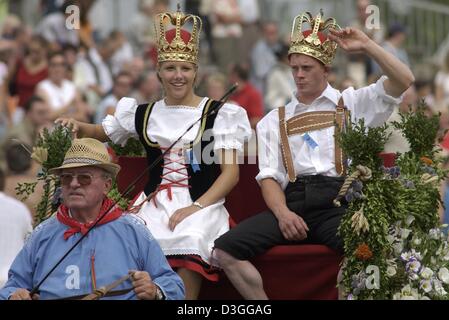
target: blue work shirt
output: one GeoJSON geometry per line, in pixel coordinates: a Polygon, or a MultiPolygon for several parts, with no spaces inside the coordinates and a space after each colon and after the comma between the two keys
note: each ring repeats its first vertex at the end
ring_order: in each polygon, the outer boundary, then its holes
{"type": "MultiPolygon", "coordinates": [[[[55,299],[92,293],[94,284],[99,288],[110,284],[127,274],[131,270],[147,271],[152,279],[161,289],[167,299],[184,299],[185,295],[183,281],[170,267],[159,245],[148,230],[139,219],[127,213],[115,220],[95,227],[74,249],[40,286],[40,299],[55,299]]],[[[19,288],[30,290],[38,284],[49,271],[82,235],[78,233],[65,240],[63,236],[68,227],[60,222],[55,217],[51,217],[37,227],[15,259],[8,273],[8,281],[0,291],[0,299],[7,299],[19,288]]],[[[125,295],[106,297],[103,299],[136,299],[136,293],[132,290],[125,295]]],[[[112,290],[120,290],[132,287],[131,281],[128,280],[112,290]]]]}

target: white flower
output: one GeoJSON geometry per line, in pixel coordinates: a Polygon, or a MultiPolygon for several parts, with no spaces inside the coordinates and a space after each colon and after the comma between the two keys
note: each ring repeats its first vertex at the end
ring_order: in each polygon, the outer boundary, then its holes
{"type": "Polygon", "coordinates": [[[410,226],[411,224],[415,219],[416,218],[412,215],[408,215],[405,222],[407,226],[410,226]]]}
{"type": "Polygon", "coordinates": [[[448,284],[449,284],[449,270],[445,267],[441,268],[440,268],[438,272],[438,277],[443,283],[448,284]]]}
{"type": "Polygon", "coordinates": [[[395,243],[393,246],[394,251],[396,255],[402,254],[401,253],[403,250],[403,243],[401,242],[397,242],[399,243],[395,243]]]}
{"type": "Polygon", "coordinates": [[[393,296],[393,300],[401,300],[402,295],[400,294],[402,293],[395,293],[393,296]]]}
{"type": "Polygon", "coordinates": [[[429,237],[432,239],[438,239],[440,235],[440,231],[438,229],[434,228],[435,229],[430,229],[429,232],[429,237]]]}
{"type": "Polygon", "coordinates": [[[424,268],[423,268],[420,274],[422,278],[428,280],[432,277],[434,273],[430,268],[426,267],[424,268]]]}
{"type": "Polygon", "coordinates": [[[437,263],[437,262],[436,258],[432,256],[430,260],[430,262],[432,265],[436,265],[437,263]]]}
{"type": "Polygon", "coordinates": [[[444,262],[445,261],[449,261],[449,251],[446,251],[444,256],[443,257],[444,262]]]}
{"type": "Polygon", "coordinates": [[[442,282],[438,280],[434,280],[434,288],[437,294],[441,296],[445,296],[447,293],[441,283],[442,282]]]}
{"type": "Polygon", "coordinates": [[[417,246],[419,246],[421,244],[422,240],[419,238],[414,238],[413,240],[413,244],[417,246]]]}
{"type": "Polygon", "coordinates": [[[420,297],[420,300],[432,300],[428,297],[423,295],[423,296],[420,297]]]}
{"type": "Polygon", "coordinates": [[[408,284],[404,286],[401,290],[401,294],[410,294],[411,292],[411,288],[410,284],[408,284]]]}
{"type": "Polygon", "coordinates": [[[396,267],[396,261],[395,263],[396,259],[395,258],[391,258],[386,260],[388,266],[392,266],[396,267]]]}
{"type": "Polygon", "coordinates": [[[422,280],[420,283],[420,287],[424,292],[429,293],[432,289],[432,284],[431,280],[422,280]]]}
{"type": "Polygon", "coordinates": [[[409,235],[411,232],[411,230],[410,229],[402,228],[401,231],[401,238],[403,239],[407,239],[409,235]]]}
{"type": "Polygon", "coordinates": [[[402,297],[401,300],[413,300],[418,299],[419,296],[418,291],[416,288],[413,288],[409,285],[411,284],[408,284],[402,288],[401,293],[402,297]]]}
{"type": "Polygon", "coordinates": [[[410,252],[405,252],[401,254],[401,259],[405,262],[407,262],[411,260],[412,256],[410,252]]]}
{"type": "Polygon", "coordinates": [[[406,266],[407,270],[412,272],[416,273],[420,270],[421,266],[421,264],[418,260],[414,260],[414,259],[412,260],[406,264],[406,266]]]}
{"type": "Polygon", "coordinates": [[[409,277],[410,280],[418,280],[419,278],[419,276],[415,273],[409,273],[408,277],[409,277]]]}
{"type": "Polygon", "coordinates": [[[393,277],[396,273],[396,268],[392,266],[388,266],[386,272],[387,276],[389,277],[393,277]]]}
{"type": "Polygon", "coordinates": [[[395,241],[395,237],[392,235],[387,235],[386,238],[389,244],[391,244],[395,241]]]}
{"type": "Polygon", "coordinates": [[[411,251],[411,255],[418,260],[421,260],[422,258],[421,253],[417,251],[414,250],[416,249],[412,249],[411,251]]]}

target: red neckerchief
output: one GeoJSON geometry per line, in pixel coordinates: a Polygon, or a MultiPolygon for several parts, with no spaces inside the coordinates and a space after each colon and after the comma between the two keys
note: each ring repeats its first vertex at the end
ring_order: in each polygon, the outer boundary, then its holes
{"type": "MultiPolygon", "coordinates": [[[[59,206],[57,213],[57,218],[61,223],[66,225],[70,228],[64,232],[64,240],[66,240],[75,234],[79,232],[83,235],[87,233],[88,229],[115,203],[109,198],[105,198],[102,204],[99,215],[95,221],[88,223],[81,223],[70,217],[69,213],[69,209],[63,204],[59,206]]],[[[111,221],[115,220],[121,216],[123,212],[116,204],[114,208],[109,211],[104,218],[103,218],[98,222],[97,226],[100,225],[105,224],[111,221]]]]}

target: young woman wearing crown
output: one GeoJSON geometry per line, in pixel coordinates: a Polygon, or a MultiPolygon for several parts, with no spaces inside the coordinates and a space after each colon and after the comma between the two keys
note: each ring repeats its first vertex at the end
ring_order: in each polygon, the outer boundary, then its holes
{"type": "MultiPolygon", "coordinates": [[[[233,104],[225,103],[218,112],[197,123],[149,174],[150,179],[144,190],[134,203],[139,210],[138,214],[158,241],[170,264],[183,279],[186,289],[186,299],[196,299],[199,293],[203,277],[214,282],[218,279],[218,270],[211,259],[214,240],[229,230],[229,215],[224,206],[224,199],[238,181],[239,173],[237,161],[237,151],[242,151],[244,143],[251,135],[250,124],[244,109],[233,104]]],[[[201,20],[198,16],[182,14],[179,10],[175,13],[163,13],[158,16],[157,31],[158,35],[158,76],[164,88],[165,96],[162,100],[150,104],[138,105],[134,99],[122,98],[118,103],[115,114],[107,116],[100,126],[78,122],[71,119],[57,119],[62,125],[71,126],[73,131],[79,136],[90,136],[102,141],[111,140],[116,143],[124,144],[131,137],[139,138],[146,149],[149,165],[193,123],[219,102],[204,97],[199,97],[193,91],[198,68],[197,61],[201,20]]]]}

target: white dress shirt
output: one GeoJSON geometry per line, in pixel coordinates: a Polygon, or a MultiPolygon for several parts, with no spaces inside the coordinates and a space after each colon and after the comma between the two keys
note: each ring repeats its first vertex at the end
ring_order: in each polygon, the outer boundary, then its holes
{"type": "MultiPolygon", "coordinates": [[[[351,121],[356,122],[361,118],[365,118],[365,125],[369,127],[379,126],[386,122],[393,111],[396,104],[400,103],[401,98],[395,98],[386,94],[383,83],[388,78],[384,76],[374,84],[355,90],[352,86],[341,93],[337,90],[328,85],[321,95],[309,105],[301,104],[295,96],[286,106],[286,120],[301,113],[316,111],[334,111],[342,94],[345,105],[351,113],[351,121]]],[[[309,136],[318,144],[314,147],[304,141],[303,135],[290,136],[289,140],[296,176],[321,174],[327,176],[337,176],[335,165],[334,134],[334,126],[314,131],[308,132],[309,136]]],[[[284,190],[288,182],[287,172],[283,164],[280,146],[278,108],[266,115],[257,125],[259,173],[255,178],[259,182],[266,178],[272,178],[278,182],[284,190]]]]}
{"type": "Polygon", "coordinates": [[[64,79],[60,85],[56,84],[47,78],[38,83],[37,90],[41,90],[46,93],[50,107],[54,111],[58,110],[64,107],[70,103],[75,99],[77,91],[75,85],[72,81],[64,79]]]}
{"type": "Polygon", "coordinates": [[[22,248],[24,244],[26,236],[32,231],[31,214],[26,206],[17,200],[1,192],[0,193],[0,204],[2,209],[0,211],[0,288],[5,284],[8,277],[8,271],[13,261],[18,253],[22,248]]]}

